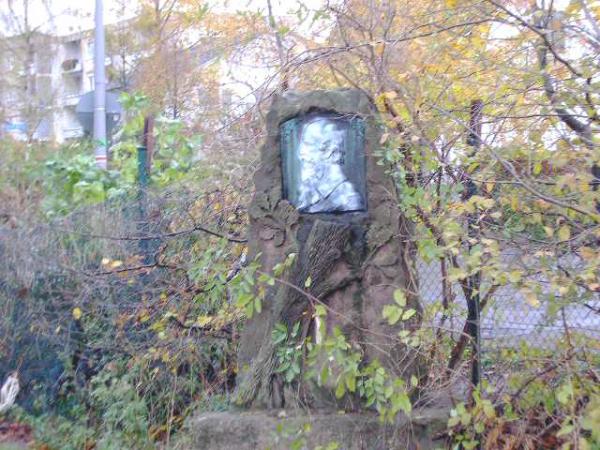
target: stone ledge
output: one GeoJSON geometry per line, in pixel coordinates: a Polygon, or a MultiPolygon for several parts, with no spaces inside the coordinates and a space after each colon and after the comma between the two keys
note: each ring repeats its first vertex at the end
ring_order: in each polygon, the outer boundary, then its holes
{"type": "Polygon", "coordinates": [[[312,414],[307,412],[263,411],[227,412],[204,413],[196,416],[188,422],[189,450],[287,450],[293,447],[312,450],[319,446],[324,449],[330,444],[336,442],[339,450],[377,450],[408,449],[431,450],[444,447],[443,440],[436,438],[447,424],[448,411],[439,409],[419,410],[409,418],[403,416],[394,426],[381,424],[376,414],[366,413],[343,413],[316,411],[312,414]]]}

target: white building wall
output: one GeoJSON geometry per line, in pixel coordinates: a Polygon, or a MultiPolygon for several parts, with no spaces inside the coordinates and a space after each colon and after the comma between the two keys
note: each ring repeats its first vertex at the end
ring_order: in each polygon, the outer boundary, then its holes
{"type": "MultiPolygon", "coordinates": [[[[49,73],[42,73],[38,70],[39,77],[46,77],[46,83],[52,92],[53,103],[49,106],[48,120],[40,128],[37,138],[45,140],[53,140],[60,143],[83,135],[83,130],[76,117],[75,109],[82,95],[94,89],[94,52],[93,35],[91,30],[67,36],[57,37],[53,50],[53,56],[49,73]]],[[[219,94],[221,105],[232,114],[242,113],[262,99],[265,93],[275,86],[279,81],[278,57],[273,36],[262,36],[240,47],[230,55],[217,61],[217,56],[199,64],[218,64],[220,76],[219,83],[219,94]]],[[[112,64],[112,57],[106,57],[105,66],[112,64]]],[[[204,86],[198,86],[198,92],[203,92],[204,86]]],[[[115,64],[119,64],[118,57],[115,57],[115,64]]],[[[13,135],[20,134],[17,129],[13,135]]],[[[197,101],[202,105],[200,97],[197,101]]]]}

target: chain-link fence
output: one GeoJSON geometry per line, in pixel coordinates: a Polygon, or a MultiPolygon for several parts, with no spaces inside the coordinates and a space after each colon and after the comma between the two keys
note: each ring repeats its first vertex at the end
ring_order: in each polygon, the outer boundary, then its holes
{"type": "MultiPolygon", "coordinates": [[[[584,342],[597,349],[600,342],[600,294],[585,295],[584,290],[577,296],[561,296],[559,292],[554,292],[548,280],[536,273],[535,267],[521,249],[506,249],[502,255],[503,263],[506,267],[531,274],[525,283],[510,283],[492,288],[483,284],[481,290],[481,296],[484,300],[480,323],[482,361],[497,360],[502,350],[511,350],[519,352],[516,360],[528,358],[518,351],[524,345],[544,352],[549,355],[569,339],[576,338],[578,343],[584,342]],[[540,287],[542,293],[539,298],[531,299],[520,289],[523,285],[540,287]]],[[[467,319],[467,305],[463,289],[458,282],[448,283],[446,295],[450,303],[444,315],[440,311],[444,296],[444,284],[440,261],[426,262],[420,259],[416,265],[419,278],[420,297],[425,307],[435,308],[433,327],[441,326],[456,339],[465,331],[464,325],[467,319]],[[441,315],[445,316],[441,325],[441,315]]],[[[556,269],[576,274],[582,264],[580,256],[571,254],[562,257],[554,263],[556,269]]]]}
{"type": "Polygon", "coordinates": [[[0,269],[0,380],[15,369],[19,372],[22,389],[19,404],[29,409],[55,407],[55,402],[68,396],[72,385],[83,387],[102,369],[119,361],[147,361],[153,368],[160,368],[155,380],[148,380],[148,388],[163,392],[177,379],[176,390],[182,405],[187,404],[196,391],[228,385],[232,372],[233,347],[231,343],[231,324],[240,318],[232,314],[219,322],[220,333],[206,331],[197,322],[198,317],[213,317],[228,296],[223,282],[228,270],[239,257],[245,229],[243,211],[238,204],[239,196],[225,189],[199,192],[185,186],[80,208],[65,216],[49,221],[35,219],[28,224],[0,227],[0,256],[4,262],[0,269]]]}
{"type": "MultiPolygon", "coordinates": [[[[71,328],[72,308],[78,307],[108,327],[126,323],[125,330],[104,330],[94,335],[95,342],[87,344],[90,359],[104,346],[108,357],[149,350],[155,343],[140,324],[163,323],[164,316],[174,330],[198,326],[185,323],[192,313],[207,321],[227,296],[224,280],[240,260],[246,228],[244,202],[223,190],[200,194],[185,189],[148,197],[143,205],[138,198],[122,203],[108,203],[82,209],[50,223],[1,229],[0,251],[6,264],[0,272],[3,285],[0,294],[5,297],[2,329],[6,371],[18,368],[31,379],[58,386],[66,356],[77,351],[79,332],[71,328]],[[218,242],[232,238],[225,247],[218,242]]],[[[516,247],[502,252],[502,266],[517,269],[526,275],[517,283],[510,283],[490,289],[484,276],[480,297],[486,302],[481,314],[482,360],[495,360],[503,350],[519,350],[522,342],[533,348],[551,352],[572,336],[600,342],[600,296],[560,298],[542,275],[537,274],[531,257],[516,247]],[[521,288],[525,284],[541,286],[542,295],[536,303],[528,299],[521,288]]],[[[464,335],[467,307],[462,285],[455,281],[444,286],[441,264],[438,260],[427,262],[421,259],[416,263],[419,280],[420,297],[424,307],[433,311],[433,328],[440,327],[456,342],[464,335]]],[[[198,345],[196,363],[212,358],[215,346],[203,355],[199,341],[191,337],[162,342],[174,352],[188,352],[192,345],[198,345]]],[[[577,273],[581,256],[571,254],[556,260],[556,270],[577,273]]],[[[224,369],[214,361],[208,361],[211,374],[224,369]]],[[[235,345],[219,351],[231,352],[235,345]]]]}

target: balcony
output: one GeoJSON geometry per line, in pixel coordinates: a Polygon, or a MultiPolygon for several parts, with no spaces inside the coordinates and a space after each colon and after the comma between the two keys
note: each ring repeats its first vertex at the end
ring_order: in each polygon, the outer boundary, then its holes
{"type": "Polygon", "coordinates": [[[66,59],[61,65],[61,67],[64,74],[72,74],[81,72],[82,68],[81,63],[78,59],[66,59]]]}
{"type": "Polygon", "coordinates": [[[72,139],[82,137],[84,133],[82,127],[66,127],[62,129],[63,138],[66,139],[72,139]]]}
{"type": "Polygon", "coordinates": [[[24,134],[27,132],[28,127],[26,123],[22,121],[16,120],[12,120],[10,121],[6,121],[3,125],[3,130],[8,133],[15,135],[19,135],[24,134]]]}
{"type": "Polygon", "coordinates": [[[76,106],[78,103],[81,96],[79,93],[65,93],[63,97],[62,98],[62,102],[64,106],[76,106]]]}

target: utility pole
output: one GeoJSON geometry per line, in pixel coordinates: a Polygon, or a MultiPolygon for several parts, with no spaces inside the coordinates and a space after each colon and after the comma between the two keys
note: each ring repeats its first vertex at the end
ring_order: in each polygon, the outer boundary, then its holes
{"type": "Polygon", "coordinates": [[[96,165],[103,169],[107,169],[107,158],[106,119],[106,107],[105,103],[106,99],[105,62],[105,40],[103,10],[103,0],[95,0],[95,31],[94,54],[94,80],[95,84],[94,99],[94,119],[93,136],[95,144],[95,153],[96,165]]]}

